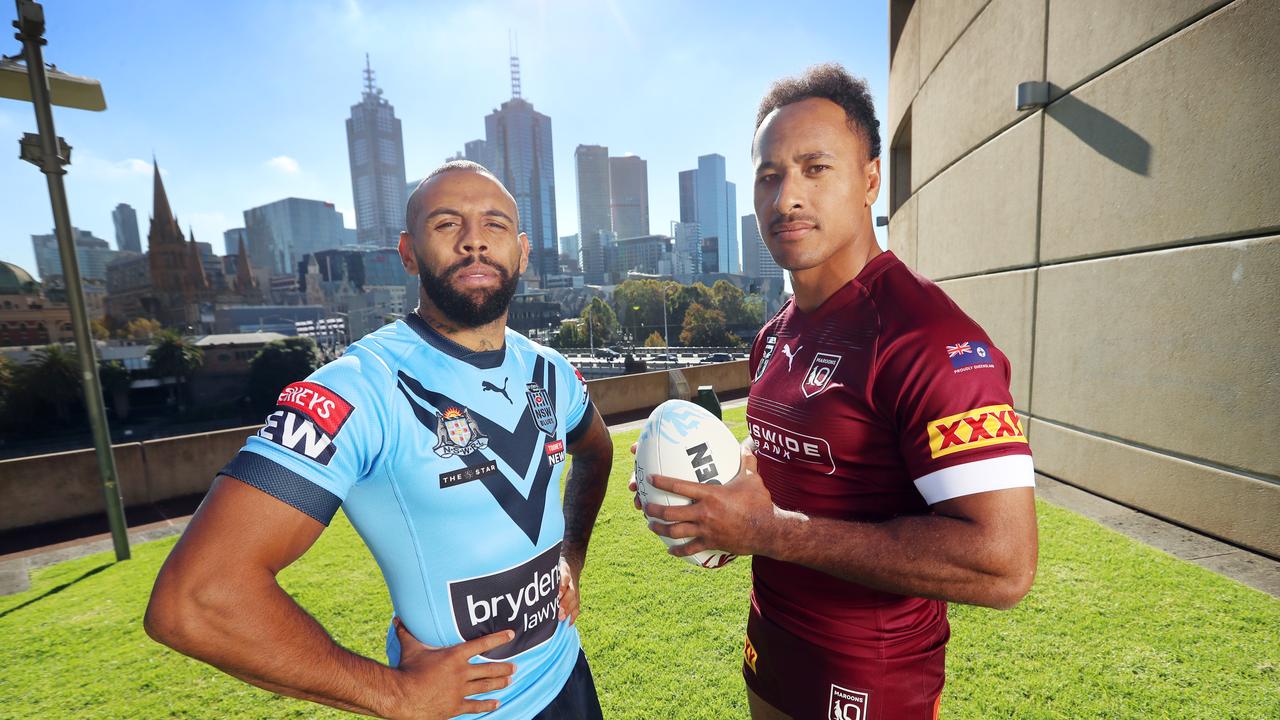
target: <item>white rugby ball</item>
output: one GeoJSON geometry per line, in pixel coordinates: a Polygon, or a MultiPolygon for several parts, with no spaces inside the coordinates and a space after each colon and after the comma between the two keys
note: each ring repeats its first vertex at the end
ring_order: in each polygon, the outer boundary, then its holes
{"type": "MultiPolygon", "coordinates": [[[[644,505],[688,505],[691,501],[687,497],[658,489],[649,482],[649,475],[660,475],[701,483],[726,484],[739,473],[741,459],[739,443],[727,426],[707,410],[693,403],[679,399],[667,401],[655,408],[642,428],[637,444],[634,475],[641,501],[644,505]]],[[[683,558],[691,563],[704,568],[719,568],[737,556],[720,550],[705,550],[683,558]]],[[[687,538],[675,539],[659,536],[670,547],[690,542],[687,538]]]]}

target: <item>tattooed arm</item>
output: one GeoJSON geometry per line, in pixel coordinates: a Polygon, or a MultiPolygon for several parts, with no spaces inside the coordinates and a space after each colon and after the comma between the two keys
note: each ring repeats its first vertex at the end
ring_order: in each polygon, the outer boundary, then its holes
{"type": "Polygon", "coordinates": [[[564,492],[563,505],[565,524],[561,561],[560,606],[559,619],[575,620],[579,612],[579,578],[584,565],[592,529],[604,498],[612,463],[613,447],[609,432],[599,413],[592,407],[593,417],[589,429],[578,440],[568,447],[572,462],[564,492]]]}

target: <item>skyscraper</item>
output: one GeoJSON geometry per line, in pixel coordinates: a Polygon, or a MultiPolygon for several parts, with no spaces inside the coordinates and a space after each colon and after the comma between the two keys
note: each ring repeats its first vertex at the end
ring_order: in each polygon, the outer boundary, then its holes
{"type": "Polygon", "coordinates": [[[581,249],[580,234],[572,234],[574,235],[561,236],[559,240],[560,246],[560,254],[569,258],[571,265],[576,265],[580,270],[581,266],[581,260],[580,251],[581,249]]]}
{"type": "Polygon", "coordinates": [[[341,247],[344,243],[342,216],[332,203],[298,198],[287,198],[244,211],[245,233],[251,266],[269,269],[272,275],[292,274],[305,255],[341,247]]]}
{"type": "Polygon", "coordinates": [[[701,236],[699,224],[695,222],[678,222],[672,223],[673,251],[673,273],[679,276],[697,275],[703,272],[703,262],[701,246],[701,236]]]}
{"type": "Polygon", "coordinates": [[[620,157],[609,157],[610,207],[614,231],[620,240],[649,235],[649,212],[647,170],[647,162],[636,155],[625,155],[620,157]]]}
{"type": "Polygon", "coordinates": [[[519,230],[527,234],[531,245],[529,275],[537,277],[541,287],[547,276],[558,272],[558,263],[552,133],[551,118],[534,110],[533,105],[521,97],[519,63],[514,54],[510,59],[513,97],[485,118],[487,151],[492,163],[489,168],[515,198],[519,215],[519,230]]]}
{"type": "Polygon", "coordinates": [[[679,193],[680,223],[690,223],[697,222],[697,186],[696,182],[697,170],[685,170],[679,173],[679,193]]]}
{"type": "Polygon", "coordinates": [[[391,247],[398,245],[399,234],[405,227],[406,177],[401,122],[394,116],[394,108],[382,96],[382,90],[375,85],[373,73],[366,54],[365,84],[360,103],[351,106],[351,116],[346,122],[349,155],[356,219],[358,243],[391,247]]]}
{"type": "Polygon", "coordinates": [[[696,219],[700,226],[704,243],[715,237],[717,263],[715,271],[725,273],[739,273],[737,233],[738,219],[736,212],[736,189],[733,183],[726,182],[725,158],[718,154],[699,156],[695,179],[696,189],[696,219]]]}
{"type": "Polygon", "coordinates": [[[552,158],[552,119],[534,109],[534,105],[520,96],[520,59],[511,56],[511,98],[484,118],[485,148],[492,163],[489,167],[516,200],[516,208],[520,213],[520,231],[529,234],[530,255],[529,274],[537,276],[541,285],[550,274],[557,274],[559,256],[556,250],[556,170],[552,158]]]}
{"type": "Polygon", "coordinates": [[[743,274],[750,277],[767,278],[783,278],[783,269],[776,264],[763,241],[758,228],[756,216],[754,214],[742,216],[741,221],[742,254],[743,274]]]}
{"type": "MultiPolygon", "coordinates": [[[[82,278],[86,280],[105,281],[107,265],[117,257],[117,251],[111,250],[108,241],[95,237],[92,232],[71,228],[79,270],[82,278]]],[[[57,238],[55,232],[47,235],[32,235],[33,250],[36,258],[37,270],[41,281],[47,285],[52,281],[56,284],[63,283],[63,267],[57,238]]]]}
{"type": "Polygon", "coordinates": [[[580,236],[585,239],[594,237],[596,233],[603,231],[607,232],[613,229],[610,208],[610,166],[607,147],[596,145],[579,145],[575,151],[575,168],[576,172],[580,236]]]}
{"type": "Polygon", "coordinates": [[[247,232],[245,228],[241,227],[227,230],[223,232],[224,244],[224,255],[229,256],[239,255],[241,244],[244,243],[247,247],[247,232]]]}
{"type": "Polygon", "coordinates": [[[115,237],[118,250],[141,253],[140,234],[135,210],[129,204],[119,203],[112,212],[113,221],[115,228],[115,237]]]}
{"type": "Polygon", "coordinates": [[[493,164],[488,143],[482,139],[477,139],[465,143],[464,148],[464,158],[469,161],[475,162],[482,165],[494,173],[493,164]]]}

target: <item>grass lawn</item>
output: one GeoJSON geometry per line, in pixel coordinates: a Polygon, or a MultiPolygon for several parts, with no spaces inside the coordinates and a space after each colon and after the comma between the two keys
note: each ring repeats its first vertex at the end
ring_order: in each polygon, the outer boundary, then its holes
{"type": "MultiPolygon", "coordinates": [[[[1280,601],[1128,539],[1066,511],[1040,503],[1041,555],[1037,585],[1017,609],[1005,612],[953,606],[948,682],[942,705],[943,718],[1137,718],[1280,719],[1280,601]]],[[[0,599],[0,718],[339,718],[343,713],[262,692],[149,641],[140,622],[153,578],[175,539],[135,546],[133,560],[115,565],[106,553],[35,571],[30,591],[0,599]]],[[[747,717],[739,671],[750,565],[741,559],[718,571],[704,571],[669,557],[632,508],[625,488],[632,431],[616,436],[618,465],[595,533],[583,582],[584,612],[580,624],[607,718],[720,719],[747,717]]],[[[348,648],[380,659],[390,605],[379,571],[341,513],[311,552],[282,574],[282,584],[348,648]]],[[[726,414],[738,435],[745,433],[742,408],[726,414]]]]}

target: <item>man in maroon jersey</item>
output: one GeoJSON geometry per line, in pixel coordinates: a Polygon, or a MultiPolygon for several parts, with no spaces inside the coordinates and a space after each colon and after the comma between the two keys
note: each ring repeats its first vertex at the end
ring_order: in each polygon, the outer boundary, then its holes
{"type": "Polygon", "coordinates": [[[795,295],[756,337],[749,363],[753,380],[746,413],[755,455],[744,454],[744,471],[730,484],[714,487],[656,477],[655,486],[693,498],[687,507],[647,506],[655,533],[693,540],[670,550],[676,556],[713,548],[755,557],[743,670],[753,719],[920,720],[936,718],[943,684],[947,601],[1011,608],[1029,591],[1036,569],[1037,543],[1031,453],[1008,391],[1010,363],[985,332],[937,287],[876,245],[871,209],[881,187],[878,126],[867,86],[832,64],[775,83],[760,105],[753,147],[756,213],[765,242],[777,263],[790,272],[795,295]]]}

